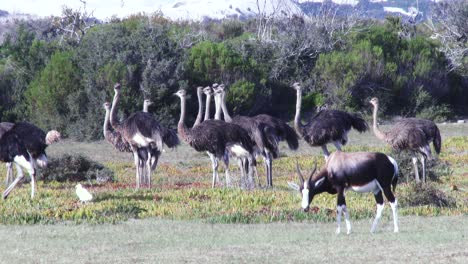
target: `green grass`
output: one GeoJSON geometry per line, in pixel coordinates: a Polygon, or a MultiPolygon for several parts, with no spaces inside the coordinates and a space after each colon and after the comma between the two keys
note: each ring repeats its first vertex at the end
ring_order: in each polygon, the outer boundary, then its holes
{"type": "Polygon", "coordinates": [[[0,226],[0,236],[4,241],[0,255],[0,263],[313,263],[318,261],[356,263],[384,262],[389,263],[465,263],[468,256],[468,218],[464,216],[440,217],[423,217],[411,216],[400,218],[400,232],[396,234],[392,232],[392,222],[386,219],[382,220],[376,233],[369,234],[370,220],[353,221],[353,233],[349,235],[334,235],[335,223],[292,222],[250,225],[242,224],[229,225],[204,223],[197,221],[177,221],[146,219],[142,220],[131,220],[118,225],[66,225],[0,226]]]}
{"type": "MultiPolygon", "coordinates": [[[[304,173],[310,171],[316,161],[319,166],[325,162],[318,148],[312,149],[302,142],[299,151],[293,152],[282,146],[282,158],[274,161],[274,188],[246,191],[235,188],[211,188],[211,171],[209,161],[205,153],[197,153],[185,145],[163,153],[157,171],[153,176],[154,188],[134,190],[134,169],[130,154],[120,153],[104,142],[90,143],[62,142],[49,148],[49,155],[56,158],[65,154],[81,154],[103,164],[115,173],[115,182],[102,184],[91,181],[82,182],[94,195],[93,203],[81,204],[76,197],[74,183],[45,182],[39,181],[35,199],[30,199],[30,185],[26,183],[14,189],[9,198],[0,202],[0,236],[5,240],[0,255],[0,263],[51,262],[73,263],[186,262],[206,262],[213,263],[236,262],[285,263],[324,260],[355,262],[462,262],[467,259],[468,169],[468,125],[441,125],[443,148],[437,162],[430,170],[438,179],[424,188],[412,183],[402,183],[397,186],[396,195],[399,199],[400,233],[394,235],[390,209],[387,204],[377,234],[368,234],[375,211],[375,203],[372,194],[347,193],[347,202],[353,226],[353,235],[334,235],[336,196],[325,194],[316,196],[308,213],[300,211],[300,194],[288,188],[287,181],[296,181],[295,164],[297,159],[304,173]]],[[[390,149],[377,140],[371,133],[360,134],[352,133],[346,151],[377,151],[391,153],[390,149]]],[[[258,166],[262,184],[266,181],[262,162],[258,166]]],[[[408,157],[398,154],[402,166],[408,157]]],[[[236,167],[232,165],[232,175],[240,175],[236,167]]],[[[5,167],[0,165],[0,175],[5,175],[5,167]]],[[[409,172],[399,177],[413,179],[409,172]]]]}
{"type": "MultiPolygon", "coordinates": [[[[306,175],[315,162],[321,167],[325,159],[319,154],[306,154],[307,149],[312,152],[317,151],[303,144],[298,152],[285,150],[282,158],[274,160],[274,180],[275,188],[247,191],[236,188],[211,188],[211,170],[208,159],[205,154],[195,152],[186,145],[164,153],[157,170],[153,177],[154,188],[134,190],[134,170],[130,154],[119,153],[103,142],[95,143],[94,149],[90,143],[65,142],[51,147],[49,151],[51,156],[71,154],[70,150],[85,155],[91,150],[96,161],[102,162],[115,173],[116,182],[101,184],[87,181],[82,183],[94,196],[94,202],[81,205],[75,194],[74,183],[38,182],[36,196],[32,201],[29,197],[30,187],[28,183],[12,191],[9,198],[0,203],[0,224],[52,224],[65,222],[84,223],[117,223],[128,220],[154,217],[173,220],[199,220],[210,223],[262,223],[310,220],[316,222],[331,222],[335,220],[336,197],[328,194],[322,194],[315,197],[310,211],[306,213],[299,210],[301,197],[298,192],[288,188],[287,181],[296,181],[295,164],[297,160],[306,175]],[[119,155],[128,156],[125,160],[120,160],[119,155]]],[[[400,202],[399,214],[405,216],[451,216],[466,215],[468,211],[467,179],[468,171],[468,136],[462,133],[456,134],[447,127],[441,126],[444,139],[443,148],[438,165],[431,168],[431,173],[437,176],[437,182],[431,182],[425,190],[413,184],[398,184],[396,194],[400,202]],[[445,134],[453,135],[446,138],[445,134]]],[[[347,201],[352,220],[373,218],[375,212],[375,203],[373,195],[347,192],[347,201]]],[[[381,143],[370,140],[366,143],[366,138],[373,138],[372,133],[354,134],[349,137],[357,142],[346,147],[346,151],[380,151],[389,153],[390,149],[381,143]]],[[[259,172],[263,185],[265,182],[263,164],[259,162],[259,172]]],[[[231,175],[240,175],[236,167],[232,166],[231,175]]],[[[413,178],[410,168],[408,174],[399,176],[413,178]]],[[[5,175],[5,168],[0,166],[0,175],[5,175]]],[[[389,217],[390,213],[386,211],[385,216],[389,217]]],[[[225,174],[221,171],[222,180],[225,174]]],[[[408,159],[404,154],[401,158],[408,159]]]]}

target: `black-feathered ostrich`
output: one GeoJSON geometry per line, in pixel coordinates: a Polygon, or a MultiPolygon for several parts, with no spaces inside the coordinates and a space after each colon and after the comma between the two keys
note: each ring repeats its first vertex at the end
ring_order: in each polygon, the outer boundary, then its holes
{"type": "MultiPolygon", "coordinates": [[[[13,170],[11,161],[6,163],[7,170],[7,174],[5,182],[7,186],[9,185],[12,180],[13,174],[13,170]]],[[[1,122],[0,125],[0,139],[4,133],[5,134],[8,131],[13,127],[14,123],[6,122],[1,122]]]]}
{"type": "MultiPolygon", "coordinates": [[[[0,144],[2,148],[2,161],[7,162],[15,162],[17,165],[17,177],[8,187],[3,194],[3,198],[6,199],[11,191],[24,176],[20,167],[27,169],[31,177],[31,198],[34,198],[35,182],[34,176],[35,174],[35,170],[38,166],[42,168],[47,166],[47,156],[45,150],[49,145],[60,140],[60,133],[55,130],[50,130],[47,134],[42,130],[34,125],[26,122],[17,122],[7,131],[2,135],[0,144]],[[27,153],[23,153],[25,149],[27,153]]],[[[12,171],[7,173],[11,176],[13,173],[12,171]]]]}
{"type": "MultiPolygon", "coordinates": [[[[7,131],[11,129],[17,124],[16,131],[17,134],[25,145],[29,153],[31,154],[34,161],[35,169],[38,166],[42,168],[47,166],[47,156],[45,152],[47,146],[56,142],[60,140],[61,136],[59,132],[55,130],[48,131],[47,135],[42,129],[41,129],[34,125],[26,122],[11,123],[7,122],[2,122],[0,125],[0,137],[7,131]]],[[[6,183],[7,185],[11,183],[13,179],[13,168],[11,163],[7,163],[7,172],[6,183]]]]}
{"type": "Polygon", "coordinates": [[[413,153],[412,159],[414,167],[416,181],[419,182],[420,180],[417,163],[418,161],[417,154],[420,154],[420,158],[422,165],[422,174],[423,182],[427,181],[426,180],[425,158],[431,159],[432,155],[430,145],[431,141],[433,143],[436,153],[439,154],[441,150],[441,144],[442,144],[440,132],[437,126],[433,121],[415,118],[407,118],[397,121],[387,132],[380,131],[377,124],[377,115],[379,104],[378,98],[373,98],[369,101],[373,106],[373,130],[376,137],[386,142],[394,149],[398,151],[407,150],[413,153]]]}
{"type": "Polygon", "coordinates": [[[173,130],[162,127],[156,119],[150,114],[146,112],[136,112],[131,115],[120,123],[117,120],[117,107],[120,96],[120,84],[117,83],[114,87],[114,92],[115,92],[110,114],[110,122],[113,128],[122,135],[123,139],[129,143],[133,153],[136,170],[136,188],[140,188],[140,182],[151,188],[151,171],[155,169],[164,143],[169,147],[174,147],[179,144],[179,140],[173,130]],[[140,157],[143,152],[147,154],[146,162],[142,165],[140,157]]]}
{"type": "Polygon", "coordinates": [[[272,160],[278,158],[279,155],[278,142],[285,140],[291,149],[296,150],[298,147],[298,138],[294,130],[284,121],[269,115],[263,114],[252,117],[235,116],[233,119],[229,114],[226,104],[224,85],[220,84],[216,90],[219,103],[222,105],[222,109],[224,116],[226,122],[233,122],[242,126],[252,132],[250,135],[261,135],[261,137],[252,137],[256,144],[257,148],[256,149],[258,155],[259,153],[263,157],[267,175],[267,186],[271,187],[273,186],[272,177],[272,160]]]}
{"type": "MultiPolygon", "coordinates": [[[[251,167],[254,163],[252,142],[246,131],[239,126],[218,120],[208,120],[204,121],[190,129],[186,127],[185,123],[186,105],[186,90],[180,90],[175,94],[181,99],[181,112],[178,124],[178,133],[181,138],[197,151],[200,152],[205,151],[211,153],[210,157],[214,157],[227,162],[226,167],[230,166],[229,165],[225,158],[226,150],[235,157],[248,159],[250,168],[247,173],[244,170],[244,175],[248,174],[249,180],[252,178],[252,169],[251,167]]],[[[214,187],[217,179],[217,162],[212,158],[213,179],[212,183],[212,187],[214,187]]],[[[226,178],[226,185],[229,186],[230,180],[226,178]]]]}
{"type": "Polygon", "coordinates": [[[335,110],[322,110],[316,114],[304,126],[301,122],[301,113],[302,89],[299,83],[295,83],[291,86],[297,91],[296,112],[294,122],[296,132],[311,146],[320,146],[322,149],[326,160],[330,154],[327,148],[327,144],[333,143],[338,150],[341,150],[341,147],[347,143],[348,139],[347,135],[352,127],[353,128],[362,133],[369,129],[367,122],[362,118],[356,114],[351,114],[343,111],[335,110]]]}

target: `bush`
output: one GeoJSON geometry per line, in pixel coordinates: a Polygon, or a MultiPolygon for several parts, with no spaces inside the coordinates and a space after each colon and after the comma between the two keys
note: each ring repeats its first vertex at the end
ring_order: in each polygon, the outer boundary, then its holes
{"type": "Polygon", "coordinates": [[[399,201],[402,206],[419,206],[430,205],[438,207],[456,207],[456,200],[452,197],[437,189],[435,185],[431,183],[422,184],[420,183],[411,183],[408,187],[399,197],[399,201]]]}
{"type": "Polygon", "coordinates": [[[440,122],[445,121],[453,116],[453,114],[447,104],[437,104],[436,100],[431,97],[430,94],[421,87],[415,90],[415,102],[416,100],[415,107],[416,117],[426,119],[432,120],[436,122],[440,122]]]}
{"type": "Polygon", "coordinates": [[[227,96],[227,101],[232,107],[233,113],[238,113],[244,109],[250,109],[255,101],[255,85],[248,81],[239,81],[231,85],[229,92],[227,96]]]}
{"type": "Polygon", "coordinates": [[[65,155],[59,158],[51,158],[46,169],[41,170],[38,178],[47,181],[57,181],[61,182],[68,181],[76,182],[80,181],[95,180],[99,182],[106,182],[113,181],[114,176],[112,171],[101,164],[91,160],[81,155],[65,155]]]}

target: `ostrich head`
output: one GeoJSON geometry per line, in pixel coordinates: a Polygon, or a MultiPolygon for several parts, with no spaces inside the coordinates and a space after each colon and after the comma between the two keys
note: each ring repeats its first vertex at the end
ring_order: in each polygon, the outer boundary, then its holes
{"type": "Polygon", "coordinates": [[[212,87],[214,90],[217,86],[218,88],[218,83],[214,83],[213,82],[212,87]]]}
{"type": "Polygon", "coordinates": [[[103,108],[107,110],[110,110],[111,104],[109,102],[105,102],[103,105],[103,108]]]}
{"type": "Polygon", "coordinates": [[[175,95],[181,98],[181,99],[186,97],[186,91],[182,89],[177,92],[173,94],[175,95]]]}
{"type": "Polygon", "coordinates": [[[121,87],[121,84],[120,83],[116,83],[114,86],[114,88],[115,92],[116,92],[120,91],[121,87]]]}
{"type": "Polygon", "coordinates": [[[46,144],[48,145],[52,144],[61,140],[61,135],[58,131],[54,130],[52,130],[48,132],[46,136],[46,144]]]}
{"type": "Polygon", "coordinates": [[[217,86],[218,87],[213,88],[214,93],[216,94],[220,94],[225,92],[225,88],[224,84],[221,84],[217,86]]]}
{"type": "Polygon", "coordinates": [[[368,102],[374,106],[374,107],[379,105],[379,101],[378,98],[375,97],[373,98],[368,102]]]}
{"type": "Polygon", "coordinates": [[[210,86],[206,86],[208,87],[203,88],[203,92],[206,96],[214,94],[213,93],[213,92],[210,86]]]}
{"type": "Polygon", "coordinates": [[[197,94],[200,94],[204,92],[204,88],[202,86],[198,86],[197,89],[197,94]]]}
{"type": "Polygon", "coordinates": [[[145,99],[143,103],[143,104],[147,106],[147,107],[153,104],[153,102],[151,100],[147,99],[145,99]]]}
{"type": "Polygon", "coordinates": [[[292,84],[292,86],[295,90],[300,91],[302,90],[302,88],[299,83],[300,82],[296,82],[292,84]]]}

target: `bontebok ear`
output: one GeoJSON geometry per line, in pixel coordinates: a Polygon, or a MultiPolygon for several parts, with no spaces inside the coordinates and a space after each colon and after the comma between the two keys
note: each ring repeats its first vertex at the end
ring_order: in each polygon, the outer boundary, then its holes
{"type": "Polygon", "coordinates": [[[297,191],[299,191],[299,185],[295,184],[297,183],[289,182],[288,180],[288,183],[289,187],[297,191]]]}
{"type": "Polygon", "coordinates": [[[305,184],[304,183],[304,179],[299,167],[297,157],[296,160],[296,167],[299,180],[301,185],[305,184]]]}
{"type": "Polygon", "coordinates": [[[314,186],[317,187],[321,185],[325,179],[325,177],[322,178],[316,181],[314,186]]]}

